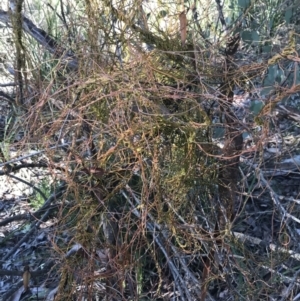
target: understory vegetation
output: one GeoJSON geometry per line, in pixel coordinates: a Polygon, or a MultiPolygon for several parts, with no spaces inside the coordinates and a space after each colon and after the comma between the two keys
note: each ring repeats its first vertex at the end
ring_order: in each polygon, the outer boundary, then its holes
{"type": "Polygon", "coordinates": [[[299,42],[300,38],[300,9],[296,0],[155,1],[62,0],[44,1],[14,0],[0,8],[0,179],[1,183],[0,228],[1,267],[0,272],[0,300],[135,300],[139,301],[154,300],[300,300],[299,260],[300,208],[299,188],[300,98],[299,42]]]}

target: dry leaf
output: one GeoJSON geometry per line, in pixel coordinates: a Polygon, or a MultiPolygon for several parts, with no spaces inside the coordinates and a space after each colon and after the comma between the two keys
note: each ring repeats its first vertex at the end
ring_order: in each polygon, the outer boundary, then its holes
{"type": "Polygon", "coordinates": [[[29,287],[30,277],[31,275],[29,270],[29,266],[28,265],[24,267],[23,280],[24,291],[27,291],[29,287]]]}
{"type": "Polygon", "coordinates": [[[184,11],[180,13],[179,18],[180,24],[180,28],[181,42],[183,46],[185,45],[187,34],[187,19],[185,11],[184,11]]]}

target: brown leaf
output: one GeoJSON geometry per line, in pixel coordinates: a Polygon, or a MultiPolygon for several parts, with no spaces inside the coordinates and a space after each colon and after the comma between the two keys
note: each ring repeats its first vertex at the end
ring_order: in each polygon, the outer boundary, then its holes
{"type": "Polygon", "coordinates": [[[29,266],[28,265],[24,267],[23,280],[24,291],[27,291],[29,287],[30,277],[31,275],[29,270],[29,266]]]}
{"type": "Polygon", "coordinates": [[[185,45],[187,34],[187,19],[185,11],[184,11],[180,13],[179,18],[180,24],[180,28],[181,42],[183,46],[185,45]]]}

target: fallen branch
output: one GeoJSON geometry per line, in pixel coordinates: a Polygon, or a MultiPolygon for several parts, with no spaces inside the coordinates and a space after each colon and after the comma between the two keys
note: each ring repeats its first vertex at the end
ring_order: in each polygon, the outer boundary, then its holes
{"type": "Polygon", "coordinates": [[[300,261],[300,254],[288,249],[280,247],[272,243],[268,243],[258,238],[253,237],[242,233],[236,232],[232,232],[232,235],[236,238],[240,240],[242,242],[248,241],[256,245],[262,245],[269,248],[272,251],[276,251],[284,254],[288,254],[290,257],[299,261],[300,261]]]}

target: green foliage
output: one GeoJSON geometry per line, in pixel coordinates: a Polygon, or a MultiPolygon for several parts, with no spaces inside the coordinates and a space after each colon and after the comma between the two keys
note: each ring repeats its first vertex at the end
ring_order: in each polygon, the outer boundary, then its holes
{"type": "MultiPolygon", "coordinates": [[[[33,209],[37,210],[41,207],[42,207],[45,202],[45,200],[44,198],[38,191],[34,190],[34,195],[30,197],[30,205],[33,209]]],[[[49,183],[49,179],[42,179],[42,181],[40,183],[37,188],[46,196],[49,197],[52,189],[52,185],[49,183]]]]}

